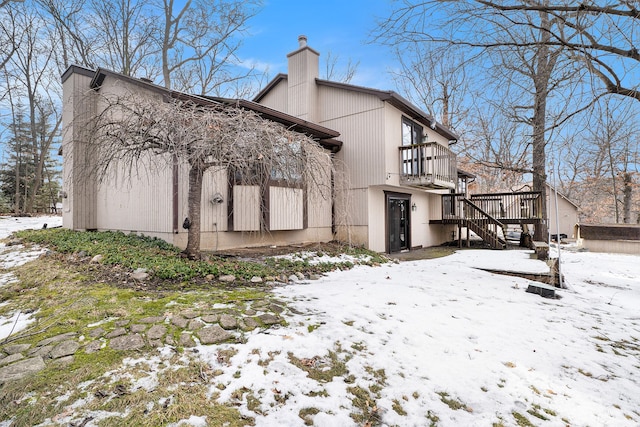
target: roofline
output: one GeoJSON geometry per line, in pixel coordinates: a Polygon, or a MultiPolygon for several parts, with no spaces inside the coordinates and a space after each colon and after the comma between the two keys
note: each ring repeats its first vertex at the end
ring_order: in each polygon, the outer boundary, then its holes
{"type": "Polygon", "coordinates": [[[169,98],[190,100],[200,105],[236,105],[242,108],[256,112],[262,117],[282,124],[297,132],[306,134],[317,139],[321,145],[335,153],[341,149],[343,142],[333,139],[339,136],[339,132],[267,107],[252,101],[237,99],[219,98],[194,95],[165,88],[145,79],[140,79],[122,74],[103,68],[99,68],[94,71],[76,66],[70,66],[63,75],[63,81],[67,79],[75,72],[92,78],[90,85],[92,89],[98,91],[104,80],[108,76],[121,79],[154,92],[159,93],[169,98]]]}
{"type": "Polygon", "coordinates": [[[74,73],[83,75],[87,77],[91,77],[95,74],[95,70],[73,64],[72,64],[62,73],[61,78],[62,84],[74,73]]]}
{"type": "MultiPolygon", "coordinates": [[[[320,85],[365,93],[378,97],[380,100],[388,102],[406,114],[411,118],[434,130],[451,141],[458,142],[459,136],[447,127],[439,123],[431,116],[425,113],[417,107],[394,91],[383,91],[377,89],[320,79],[316,79],[316,83],[320,85]]],[[[259,102],[277,85],[282,81],[287,79],[288,75],[283,73],[278,73],[253,99],[254,102],[259,102]]]]}

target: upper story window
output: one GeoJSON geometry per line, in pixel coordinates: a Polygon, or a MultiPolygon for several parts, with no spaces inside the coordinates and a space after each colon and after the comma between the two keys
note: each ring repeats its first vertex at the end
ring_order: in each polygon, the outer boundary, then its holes
{"type": "Polygon", "coordinates": [[[420,125],[408,119],[403,117],[402,122],[402,145],[404,146],[413,145],[417,144],[422,143],[423,129],[420,125]]]}

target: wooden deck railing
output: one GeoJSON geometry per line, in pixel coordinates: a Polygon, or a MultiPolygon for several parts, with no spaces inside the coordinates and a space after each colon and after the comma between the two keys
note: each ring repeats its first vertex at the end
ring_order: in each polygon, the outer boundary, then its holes
{"type": "MultiPolygon", "coordinates": [[[[481,194],[471,195],[469,198],[475,205],[490,216],[504,222],[524,222],[529,221],[538,222],[542,219],[542,200],[540,192],[521,192],[517,193],[503,193],[481,194]]],[[[464,194],[444,194],[442,197],[442,220],[450,220],[467,219],[465,211],[464,194]]]]}
{"type": "Polygon", "coordinates": [[[455,188],[457,179],[456,155],[446,147],[434,142],[428,142],[399,147],[400,175],[400,180],[402,184],[422,187],[443,188],[455,188]]]}

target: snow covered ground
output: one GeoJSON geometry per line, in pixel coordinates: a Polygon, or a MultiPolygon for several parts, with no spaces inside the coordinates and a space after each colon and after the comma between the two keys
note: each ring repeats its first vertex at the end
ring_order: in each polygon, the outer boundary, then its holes
{"type": "MultiPolygon", "coordinates": [[[[41,229],[45,223],[49,227],[61,226],[63,219],[59,216],[41,216],[39,217],[26,217],[22,218],[6,217],[0,217],[0,239],[4,239],[16,231],[26,229],[41,229]]],[[[40,256],[43,251],[37,248],[28,251],[24,251],[22,245],[8,246],[4,243],[0,243],[0,269],[6,269],[23,264],[40,256]]],[[[30,316],[20,312],[15,312],[9,317],[0,316],[0,340],[27,327],[31,321],[30,316]]],[[[10,273],[0,273],[0,287],[15,280],[15,276],[10,273]]]]}
{"type": "MultiPolygon", "coordinates": [[[[255,418],[257,426],[302,426],[301,410],[315,426],[344,426],[367,425],[353,420],[354,402],[376,416],[375,421],[385,426],[466,426],[517,425],[517,416],[526,417],[533,426],[639,426],[640,418],[640,256],[562,251],[562,267],[568,289],[558,291],[561,299],[547,299],[525,292],[529,280],[487,273],[476,267],[538,273],[547,270],[545,263],[530,258],[531,251],[464,250],[448,257],[372,267],[358,266],[348,271],[332,273],[316,281],[288,285],[276,289],[277,296],[301,313],[287,319],[290,326],[251,333],[245,343],[219,346],[199,346],[195,355],[224,373],[212,379],[211,394],[219,393],[218,401],[235,403],[245,415],[255,418]],[[345,364],[339,375],[324,380],[314,379],[299,365],[328,370],[341,361],[345,364]],[[227,362],[218,357],[221,349],[234,349],[238,352],[227,362]],[[355,395],[364,392],[366,399],[355,402],[355,395]]],[[[206,419],[195,414],[178,425],[206,425],[206,419]]],[[[17,223],[0,220],[0,228],[17,223]]],[[[161,348],[157,357],[172,353],[161,348]]]]}

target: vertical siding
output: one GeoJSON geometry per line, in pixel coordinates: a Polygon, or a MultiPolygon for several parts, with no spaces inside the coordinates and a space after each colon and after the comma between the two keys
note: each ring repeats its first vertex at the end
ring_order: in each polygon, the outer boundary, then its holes
{"type": "Polygon", "coordinates": [[[169,156],[154,156],[153,158],[149,155],[140,162],[134,170],[130,171],[123,169],[121,165],[117,164],[113,166],[108,179],[102,182],[98,189],[97,208],[97,226],[101,229],[113,229],[143,233],[160,232],[170,233],[172,229],[172,163],[169,156]]]}
{"type": "Polygon", "coordinates": [[[314,177],[321,182],[316,182],[312,177],[307,178],[307,224],[309,228],[320,227],[331,227],[332,223],[332,203],[333,205],[331,186],[331,157],[327,155],[319,160],[318,167],[324,169],[313,173],[314,177]]]}
{"type": "Polygon", "coordinates": [[[66,212],[64,219],[68,224],[69,228],[78,229],[91,229],[96,228],[96,177],[91,172],[91,167],[95,162],[95,154],[90,148],[87,143],[89,137],[88,122],[96,113],[96,98],[89,89],[90,77],[75,72],[66,81],[63,88],[64,103],[68,103],[65,118],[67,119],[63,145],[64,166],[67,192],[68,196],[67,205],[62,209],[66,212]]]}
{"type": "Polygon", "coordinates": [[[288,90],[287,86],[288,80],[284,78],[278,85],[273,88],[260,100],[260,104],[264,105],[270,108],[283,112],[288,113],[288,90]]]}
{"type": "Polygon", "coordinates": [[[289,55],[288,64],[288,113],[294,116],[313,122],[317,121],[317,86],[315,80],[318,76],[319,54],[310,48],[302,48],[289,55]]]}
{"type": "Polygon", "coordinates": [[[234,231],[260,231],[260,217],[261,213],[260,208],[261,204],[260,191],[260,186],[243,186],[237,185],[233,187],[233,209],[234,231]]]}
{"type": "Polygon", "coordinates": [[[303,216],[303,190],[297,188],[275,187],[269,187],[269,212],[270,222],[269,224],[270,230],[293,230],[302,229],[304,225],[303,216]]]}
{"type": "Polygon", "coordinates": [[[227,173],[226,169],[211,169],[206,171],[203,179],[203,183],[201,207],[201,232],[216,231],[227,231],[227,226],[228,192],[227,173]],[[213,198],[217,195],[221,196],[222,203],[214,202],[213,198]]]}
{"type": "Polygon", "coordinates": [[[371,185],[381,185],[385,183],[385,157],[384,144],[385,140],[384,125],[384,103],[375,96],[356,92],[347,91],[321,85],[319,93],[320,116],[322,125],[340,132],[340,139],[345,142],[342,149],[336,157],[348,166],[348,181],[347,186],[351,188],[365,188],[371,185]]]}

